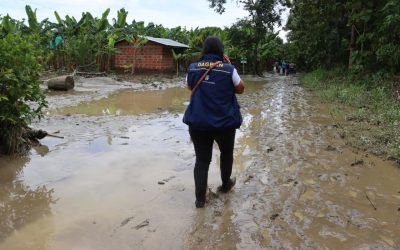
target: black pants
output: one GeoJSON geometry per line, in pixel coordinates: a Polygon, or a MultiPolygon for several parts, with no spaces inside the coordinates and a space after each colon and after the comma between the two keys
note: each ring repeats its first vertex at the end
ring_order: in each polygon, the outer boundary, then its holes
{"type": "Polygon", "coordinates": [[[227,185],[229,181],[232,172],[233,154],[236,129],[229,129],[221,131],[202,131],[189,128],[189,132],[194,145],[194,148],[196,156],[196,161],[194,171],[195,189],[196,199],[200,201],[205,201],[205,197],[207,189],[208,170],[212,157],[213,142],[216,141],[220,150],[220,166],[222,185],[227,185]]]}

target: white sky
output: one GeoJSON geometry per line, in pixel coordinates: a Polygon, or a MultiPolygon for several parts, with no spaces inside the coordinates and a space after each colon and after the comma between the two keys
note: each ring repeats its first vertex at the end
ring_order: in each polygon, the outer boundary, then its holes
{"type": "MultiPolygon", "coordinates": [[[[210,9],[208,1],[204,0],[95,0],[32,0],[28,1],[20,0],[0,0],[0,14],[3,15],[7,14],[16,19],[26,18],[25,9],[25,5],[30,5],[33,9],[37,8],[37,14],[39,21],[48,17],[51,21],[55,21],[54,12],[55,10],[63,17],[68,14],[79,19],[82,12],[89,11],[94,16],[101,16],[102,12],[110,7],[111,11],[109,18],[115,17],[118,9],[124,8],[129,12],[127,21],[130,23],[134,18],[136,21],[153,22],[169,28],[180,26],[189,28],[212,26],[222,27],[232,25],[237,19],[247,16],[247,12],[237,5],[235,0],[233,1],[227,0],[226,12],[221,15],[210,9]]],[[[285,39],[285,32],[281,31],[280,36],[285,39]]],[[[283,18],[286,20],[287,13],[283,18]]]]}

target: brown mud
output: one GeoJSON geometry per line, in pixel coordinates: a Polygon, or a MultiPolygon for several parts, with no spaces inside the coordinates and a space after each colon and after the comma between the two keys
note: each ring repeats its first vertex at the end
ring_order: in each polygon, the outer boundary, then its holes
{"type": "Polygon", "coordinates": [[[0,157],[0,249],[270,249],[398,249],[400,245],[400,169],[393,163],[349,148],[340,136],[330,114],[332,107],[319,101],[297,84],[296,78],[271,76],[266,79],[248,83],[246,94],[239,97],[245,123],[237,134],[235,154],[234,173],[237,177],[237,184],[231,193],[217,194],[216,189],[220,184],[217,146],[210,166],[208,203],[204,209],[194,209],[193,169],[194,155],[186,126],[180,121],[190,93],[182,87],[174,87],[158,90],[158,85],[146,90],[140,85],[107,84],[106,90],[100,90],[105,84],[82,84],[73,92],[51,95],[48,116],[33,125],[49,132],[58,132],[65,139],[47,138],[41,141],[44,146],[34,148],[29,156],[21,158],[0,157]]]}

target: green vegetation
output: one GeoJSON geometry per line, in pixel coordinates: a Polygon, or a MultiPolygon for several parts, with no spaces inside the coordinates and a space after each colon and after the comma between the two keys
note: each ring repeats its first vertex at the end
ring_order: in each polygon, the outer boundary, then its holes
{"type": "Polygon", "coordinates": [[[390,159],[400,160],[400,99],[399,90],[400,84],[399,79],[388,78],[378,74],[361,77],[356,77],[347,73],[345,69],[330,70],[332,71],[319,70],[303,75],[300,80],[307,87],[315,91],[324,100],[338,104],[338,108],[342,111],[336,115],[346,114],[344,118],[347,121],[340,125],[343,135],[346,135],[349,142],[354,146],[365,151],[388,157],[390,159]]]}
{"type": "Polygon", "coordinates": [[[37,36],[31,36],[23,37],[17,34],[8,34],[0,38],[0,125],[1,129],[0,138],[0,152],[10,153],[23,152],[27,145],[24,136],[24,130],[33,119],[41,116],[41,109],[46,106],[45,98],[39,87],[39,79],[41,71],[41,67],[39,63],[40,54],[34,45],[37,40],[37,36]]]}
{"type": "Polygon", "coordinates": [[[172,39],[190,46],[191,47],[180,55],[176,54],[174,58],[179,58],[179,64],[185,67],[200,56],[203,41],[209,36],[219,36],[225,44],[227,53],[231,58],[233,62],[239,64],[241,58],[246,57],[251,67],[247,70],[256,73],[260,73],[267,62],[267,58],[271,62],[280,58],[283,50],[283,41],[273,31],[273,25],[279,22],[280,11],[274,11],[274,3],[259,5],[255,10],[251,6],[247,7],[250,17],[239,21],[231,27],[220,28],[216,27],[196,28],[188,30],[179,26],[174,28],[166,28],[151,22],[146,25],[142,22],[133,20],[131,24],[127,22],[128,12],[124,9],[119,10],[116,17],[109,21],[110,9],[105,10],[100,18],[94,17],[88,12],[83,12],[81,18],[78,20],[68,15],[63,18],[55,11],[54,15],[56,22],[51,22],[48,18],[41,21],[37,20],[36,11],[26,5],[27,23],[12,18],[8,15],[0,18],[0,28],[3,34],[18,33],[23,36],[34,33],[39,35],[38,47],[43,55],[41,63],[45,69],[59,70],[63,69],[71,72],[78,67],[85,71],[89,70],[104,71],[111,71],[112,57],[117,52],[114,45],[117,41],[125,39],[135,45],[139,46],[143,45],[144,36],[148,36],[172,39]],[[50,44],[57,44],[56,39],[62,38],[62,42],[55,46],[50,44]],[[261,8],[268,8],[261,12],[261,8]],[[268,11],[272,11],[270,16],[268,11]]]}
{"type": "MultiPolygon", "coordinates": [[[[282,0],[240,0],[239,2],[242,4],[244,9],[249,13],[248,17],[241,19],[229,29],[228,35],[229,33],[228,48],[230,45],[229,55],[234,55],[236,58],[240,55],[249,59],[252,73],[261,75],[265,69],[265,65],[268,61],[271,65],[275,61],[281,59],[283,49],[283,41],[278,37],[278,33],[274,33],[274,25],[281,26],[281,14],[284,9],[286,1],[282,0]]],[[[214,9],[221,14],[225,11],[224,6],[227,0],[208,0],[210,3],[210,7],[214,9]]]]}
{"type": "Polygon", "coordinates": [[[299,67],[308,70],[323,68],[330,69],[334,66],[342,67],[347,66],[353,73],[362,74],[381,71],[392,74],[398,74],[400,70],[400,20],[400,2],[396,0],[373,0],[369,1],[355,0],[343,0],[339,1],[329,0],[324,1],[304,0],[295,0],[289,6],[291,7],[289,19],[286,28],[289,32],[288,38],[291,57],[299,67]]]}
{"type": "Polygon", "coordinates": [[[371,1],[351,0],[331,1],[296,0],[288,4],[291,8],[288,22],[285,28],[289,31],[287,48],[288,54],[298,67],[308,71],[314,71],[303,76],[301,80],[307,86],[315,90],[324,99],[338,104],[342,107],[351,107],[351,112],[345,116],[349,122],[345,129],[353,145],[359,148],[394,159],[400,159],[400,97],[399,93],[400,85],[398,76],[400,69],[400,2],[395,0],[371,1]]]}

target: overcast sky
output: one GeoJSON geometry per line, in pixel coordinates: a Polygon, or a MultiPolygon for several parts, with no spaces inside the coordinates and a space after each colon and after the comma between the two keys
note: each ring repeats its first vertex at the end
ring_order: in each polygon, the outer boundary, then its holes
{"type": "MultiPolygon", "coordinates": [[[[99,17],[107,8],[111,8],[110,18],[115,17],[118,9],[124,8],[129,12],[127,21],[130,23],[133,19],[147,23],[152,22],[159,24],[169,28],[179,26],[189,28],[212,26],[222,27],[231,25],[239,18],[245,17],[247,13],[233,1],[228,0],[225,13],[221,15],[210,9],[208,1],[204,0],[32,0],[28,1],[18,0],[0,0],[0,14],[3,15],[7,14],[16,19],[26,18],[25,9],[25,5],[29,4],[33,9],[37,8],[37,15],[39,20],[47,18],[55,22],[54,12],[55,10],[63,17],[68,14],[77,18],[81,18],[81,12],[88,11],[93,15],[99,17]]],[[[281,32],[280,36],[284,39],[285,33],[281,32]]]]}

